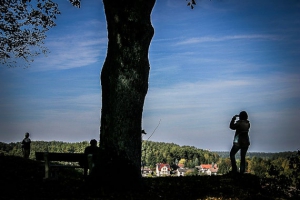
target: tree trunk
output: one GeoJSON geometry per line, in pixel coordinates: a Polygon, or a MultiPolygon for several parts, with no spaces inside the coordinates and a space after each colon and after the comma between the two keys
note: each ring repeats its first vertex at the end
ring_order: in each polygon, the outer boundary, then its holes
{"type": "Polygon", "coordinates": [[[129,182],[136,183],[140,181],[141,177],[141,129],[142,115],[145,97],[148,89],[149,66],[148,53],[150,43],[154,33],[150,18],[151,13],[156,0],[103,0],[106,17],[108,33],[108,45],[107,56],[101,74],[102,96],[101,126],[100,131],[100,156],[97,173],[100,177],[100,182],[104,181],[107,183],[124,183],[129,184],[129,182]]]}

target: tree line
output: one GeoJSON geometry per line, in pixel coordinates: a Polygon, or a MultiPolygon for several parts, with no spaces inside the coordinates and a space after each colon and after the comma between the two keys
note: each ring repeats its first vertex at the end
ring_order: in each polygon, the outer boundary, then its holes
{"type": "Polygon", "coordinates": [[[208,163],[215,163],[219,160],[220,156],[216,153],[194,147],[195,146],[180,146],[176,144],[172,143],[157,142],[149,141],[142,141],[142,165],[150,167],[150,168],[155,167],[156,163],[167,163],[171,165],[176,165],[180,163],[184,164],[186,168],[193,168],[201,164],[208,163]]]}
{"type": "MultiPolygon", "coordinates": [[[[148,141],[142,141],[142,152],[141,159],[143,167],[149,167],[154,169],[157,163],[167,163],[174,167],[181,163],[187,168],[193,168],[202,164],[209,164],[216,163],[219,168],[219,174],[227,174],[231,169],[231,164],[229,156],[229,152],[215,152],[202,149],[191,146],[181,146],[173,143],[169,143],[148,141]]],[[[246,168],[248,173],[251,173],[261,177],[267,176],[272,165],[274,169],[281,171],[280,174],[291,175],[292,171],[290,168],[290,158],[298,154],[295,150],[294,152],[262,153],[264,152],[248,152],[246,159],[246,168]]],[[[47,152],[70,153],[83,153],[85,148],[90,145],[88,141],[72,143],[57,141],[32,141],[30,159],[35,159],[35,152],[47,152]]],[[[10,143],[9,144],[0,142],[0,153],[5,155],[22,156],[21,143],[22,142],[10,143]]],[[[239,156],[237,153],[237,161],[239,166],[239,156]]]]}
{"type": "MultiPolygon", "coordinates": [[[[64,142],[60,141],[32,141],[31,144],[31,148],[30,159],[35,159],[35,152],[47,152],[68,153],[83,153],[85,148],[90,145],[88,141],[79,142],[73,143],[64,142]]],[[[12,143],[8,143],[10,144],[0,142],[0,154],[15,156],[22,156],[21,142],[12,143]]]]}
{"type": "MultiPolygon", "coordinates": [[[[275,159],[279,157],[287,157],[294,153],[294,152],[289,151],[283,152],[250,152],[248,151],[246,156],[250,158],[257,157],[264,159],[275,159]]],[[[212,151],[218,154],[221,158],[225,158],[229,157],[229,151],[212,151]]],[[[236,157],[239,158],[239,154],[237,154],[236,157]]]]}

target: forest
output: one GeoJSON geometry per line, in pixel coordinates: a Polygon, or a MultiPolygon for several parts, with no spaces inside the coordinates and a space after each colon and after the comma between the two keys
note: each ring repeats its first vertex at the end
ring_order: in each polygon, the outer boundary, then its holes
{"type": "MultiPolygon", "coordinates": [[[[155,172],[156,163],[166,163],[170,164],[171,168],[176,169],[178,163],[182,163],[187,168],[192,169],[201,164],[217,164],[219,168],[217,176],[209,176],[193,173],[187,174],[185,179],[180,179],[181,184],[178,186],[178,180],[173,174],[174,180],[167,177],[161,178],[146,178],[144,181],[153,188],[159,187],[167,182],[168,187],[164,186],[161,192],[165,194],[173,190],[174,194],[168,194],[168,196],[176,195],[177,187],[186,187],[185,190],[193,190],[193,195],[204,195],[208,189],[204,187],[210,187],[209,190],[215,190],[213,195],[220,195],[224,196],[225,188],[229,196],[246,196],[252,193],[259,196],[263,194],[284,198],[291,197],[295,198],[299,197],[300,163],[300,151],[271,153],[255,152],[249,152],[246,159],[247,163],[247,172],[244,177],[236,179],[230,179],[228,178],[231,167],[229,156],[229,152],[215,152],[201,149],[191,146],[181,146],[173,143],[169,143],[148,141],[142,141],[142,166],[149,167],[155,172]],[[201,181],[203,191],[198,189],[200,188],[189,188],[195,184],[200,184],[201,181]],[[247,178],[247,183],[239,182],[247,178]],[[208,185],[203,185],[204,179],[208,185]],[[260,186],[253,185],[254,182],[260,186]],[[233,181],[228,183],[225,181],[233,181]],[[251,186],[248,185],[253,182],[251,186]]],[[[32,141],[30,158],[27,164],[37,167],[39,176],[42,177],[43,171],[35,162],[35,152],[54,152],[77,153],[82,153],[87,146],[90,146],[88,141],[72,143],[57,141],[32,141]]],[[[0,157],[3,161],[1,164],[4,179],[8,175],[7,171],[11,170],[16,176],[20,166],[14,166],[18,169],[14,169],[11,165],[17,162],[23,163],[21,147],[21,142],[11,143],[6,143],[0,142],[0,157]]],[[[75,188],[75,184],[78,179],[70,178],[70,175],[67,180],[71,181],[75,188]]],[[[31,173],[38,173],[30,166],[31,173]]],[[[158,191],[154,190],[151,195],[157,195],[158,191]]],[[[237,156],[237,162],[239,162],[239,156],[237,156]]],[[[70,184],[66,181],[62,184],[70,184]]],[[[83,184],[79,180],[78,184],[83,184]]],[[[43,189],[41,195],[45,193],[43,189]]],[[[58,187],[66,187],[64,185],[58,187]]],[[[33,176],[27,175],[31,178],[33,176]]]]}
{"type": "MultiPolygon", "coordinates": [[[[201,164],[209,164],[216,163],[219,169],[217,173],[221,175],[227,173],[231,170],[231,165],[229,157],[229,152],[217,152],[200,149],[192,146],[181,146],[173,143],[169,143],[148,141],[142,141],[142,166],[149,167],[155,171],[155,167],[157,163],[167,163],[175,169],[178,163],[182,163],[187,168],[193,169],[201,164]]],[[[296,164],[292,164],[297,156],[297,151],[292,152],[265,153],[261,152],[247,152],[246,165],[247,172],[256,175],[261,178],[270,177],[269,173],[270,169],[277,171],[278,175],[289,177],[294,185],[299,184],[299,171],[296,175],[296,164]]],[[[35,159],[35,152],[52,152],[75,153],[83,153],[85,148],[90,145],[88,141],[72,143],[57,141],[33,141],[31,145],[31,150],[30,159],[35,159]]],[[[9,144],[0,142],[0,154],[15,156],[22,156],[21,143],[19,142],[9,144]]],[[[239,164],[239,154],[236,154],[237,161],[239,164]]]]}

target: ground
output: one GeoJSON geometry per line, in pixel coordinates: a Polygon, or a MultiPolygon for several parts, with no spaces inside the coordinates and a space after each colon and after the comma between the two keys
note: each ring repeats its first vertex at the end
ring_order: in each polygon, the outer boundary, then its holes
{"type": "Polygon", "coordinates": [[[250,174],[241,175],[205,176],[179,177],[143,178],[142,188],[130,190],[126,189],[126,186],[118,184],[118,179],[113,187],[99,187],[101,179],[93,182],[88,179],[84,179],[82,175],[74,171],[65,169],[60,172],[59,180],[44,180],[44,169],[40,162],[33,160],[27,160],[20,157],[10,156],[0,156],[0,166],[1,190],[0,195],[1,199],[93,199],[138,199],[145,200],[150,199],[154,200],[159,199],[183,199],[187,200],[206,199],[283,199],[281,198],[275,198],[261,187],[259,178],[250,174]]]}

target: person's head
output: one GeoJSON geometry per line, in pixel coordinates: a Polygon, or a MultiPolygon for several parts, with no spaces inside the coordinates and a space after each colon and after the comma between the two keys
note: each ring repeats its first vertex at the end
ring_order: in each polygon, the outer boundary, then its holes
{"type": "Polygon", "coordinates": [[[246,111],[241,111],[239,115],[239,119],[242,120],[247,120],[248,119],[248,115],[246,111]]]}
{"type": "Polygon", "coordinates": [[[97,146],[97,140],[93,139],[90,141],[90,145],[93,146],[97,146]]]}
{"type": "Polygon", "coordinates": [[[27,131],[25,134],[26,139],[27,138],[29,137],[29,133],[27,131]]]}

